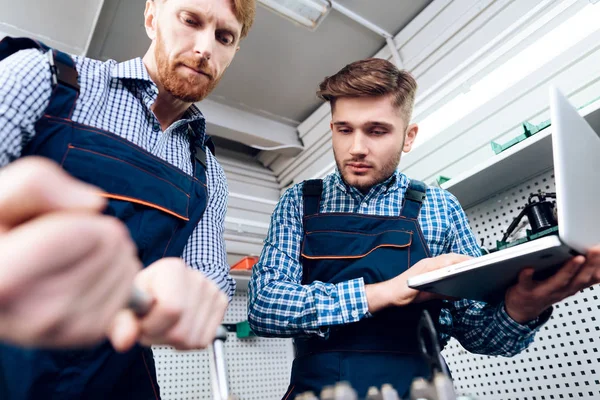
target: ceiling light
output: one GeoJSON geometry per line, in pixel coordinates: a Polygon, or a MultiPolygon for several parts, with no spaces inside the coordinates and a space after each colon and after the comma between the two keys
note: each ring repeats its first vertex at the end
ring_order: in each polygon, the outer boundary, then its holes
{"type": "Polygon", "coordinates": [[[273,12],[282,16],[294,22],[310,29],[314,31],[331,9],[331,4],[329,0],[260,0],[258,2],[273,12]]]}

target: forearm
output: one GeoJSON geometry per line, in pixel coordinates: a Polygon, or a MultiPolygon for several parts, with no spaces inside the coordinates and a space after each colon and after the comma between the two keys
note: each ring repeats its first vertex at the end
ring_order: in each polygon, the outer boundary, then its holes
{"type": "Polygon", "coordinates": [[[363,279],[358,279],[336,284],[314,282],[309,285],[304,285],[270,277],[263,276],[262,279],[253,279],[250,284],[249,291],[249,323],[254,332],[262,336],[287,337],[302,335],[317,335],[326,337],[331,326],[356,322],[365,316],[368,310],[363,279]]]}

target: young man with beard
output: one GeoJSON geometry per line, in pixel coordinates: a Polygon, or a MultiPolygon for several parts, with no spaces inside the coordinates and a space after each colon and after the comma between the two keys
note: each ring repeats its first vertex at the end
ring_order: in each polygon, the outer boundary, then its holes
{"type": "Polygon", "coordinates": [[[478,256],[480,251],[461,206],[450,193],[409,178],[397,170],[402,152],[410,151],[418,131],[417,125],[410,122],[417,84],[410,74],[381,59],[369,59],[350,64],[321,83],[318,95],[331,104],[332,143],[337,170],[322,180],[310,180],[293,186],[283,195],[274,212],[263,252],[254,269],[249,289],[249,323],[254,332],[262,336],[293,337],[296,353],[286,399],[294,399],[295,395],[309,390],[318,393],[325,386],[340,381],[348,381],[363,399],[370,386],[393,385],[401,396],[405,397],[413,378],[431,373],[418,351],[417,327],[422,311],[426,309],[434,318],[443,344],[453,335],[465,348],[476,353],[511,356],[525,349],[532,341],[536,332],[549,319],[552,304],[600,281],[600,248],[596,247],[586,256],[575,257],[547,281],[533,281],[531,269],[524,269],[517,284],[508,290],[502,304],[488,304],[466,300],[452,301],[407,288],[406,282],[409,277],[478,256]]]}
{"type": "MultiPolygon", "coordinates": [[[[0,44],[0,167],[20,159],[8,168],[5,176],[26,180],[28,185],[12,185],[8,205],[23,201],[28,209],[16,220],[2,216],[0,244],[9,236],[14,242],[28,245],[4,250],[23,254],[22,268],[37,267],[25,273],[3,265],[1,276],[12,278],[0,286],[0,313],[7,312],[26,318],[23,310],[36,310],[46,324],[33,323],[42,339],[11,337],[15,343],[70,346],[84,343],[98,338],[106,330],[110,340],[90,349],[54,350],[0,346],[0,397],[10,399],[155,399],[160,397],[150,344],[167,344],[182,349],[205,348],[212,340],[236,286],[228,273],[223,235],[227,196],[226,178],[207,143],[204,116],[193,103],[203,100],[218,83],[253,23],[256,0],[147,0],[145,14],[145,29],[152,42],[145,56],[120,63],[69,56],[31,40],[7,38],[0,44]],[[137,273],[135,284],[153,297],[152,308],[139,317],[124,308],[122,278],[130,286],[134,273],[143,264],[146,268],[137,273]],[[88,279],[82,292],[75,275],[91,264],[104,265],[111,276],[117,300],[112,299],[111,285],[104,283],[96,288],[88,279]],[[54,161],[73,177],[92,186],[74,188],[72,179],[60,175],[48,161],[39,161],[41,157],[54,161]],[[23,229],[22,225],[43,220],[45,232],[54,232],[52,237],[42,236],[33,228],[23,229]],[[117,274],[112,263],[123,262],[126,273],[117,274]],[[44,195],[44,189],[63,196],[62,200],[44,195]],[[53,181],[55,188],[40,188],[45,179],[53,181]],[[89,222],[103,211],[106,215],[102,221],[89,222]],[[45,256],[39,260],[25,256],[39,252],[45,256]],[[104,246],[104,256],[99,256],[96,246],[104,246]],[[70,239],[73,245],[53,246],[70,239]],[[136,248],[129,242],[125,224],[136,248]],[[61,317],[53,318],[52,312],[59,312],[61,317]],[[75,338],[69,342],[62,334],[75,338]]],[[[1,321],[12,320],[1,314],[1,321]]]]}

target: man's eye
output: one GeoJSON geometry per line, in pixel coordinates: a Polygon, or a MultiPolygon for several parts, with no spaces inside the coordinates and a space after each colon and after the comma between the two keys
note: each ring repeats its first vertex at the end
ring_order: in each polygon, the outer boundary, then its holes
{"type": "Polygon", "coordinates": [[[226,34],[219,34],[218,36],[218,40],[222,43],[226,45],[232,44],[234,40],[233,37],[233,35],[225,33],[226,34]]]}

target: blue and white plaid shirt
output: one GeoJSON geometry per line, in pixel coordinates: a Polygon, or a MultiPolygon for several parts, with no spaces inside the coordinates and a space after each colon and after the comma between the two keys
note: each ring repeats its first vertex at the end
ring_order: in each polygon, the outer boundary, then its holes
{"type": "MultiPolygon", "coordinates": [[[[280,200],[273,214],[270,227],[260,259],[254,267],[249,287],[248,313],[250,325],[255,332],[264,336],[291,337],[305,335],[318,335],[327,338],[329,326],[354,322],[369,316],[364,282],[362,278],[334,284],[315,281],[308,285],[301,285],[302,267],[300,261],[300,249],[303,238],[302,219],[303,215],[302,182],[287,190],[280,200]]],[[[440,317],[442,344],[446,343],[451,335],[459,340],[463,346],[471,352],[493,355],[514,355],[526,348],[534,338],[535,332],[548,319],[549,315],[524,325],[518,324],[507,315],[503,304],[493,306],[480,302],[463,300],[454,302],[446,301],[440,317]]],[[[479,256],[480,251],[463,210],[455,197],[448,192],[431,186],[419,214],[419,221],[432,256],[451,252],[479,256]]],[[[398,172],[384,182],[375,186],[364,196],[356,189],[345,184],[337,171],[324,178],[320,209],[321,213],[341,212],[388,216],[400,216],[402,200],[409,182],[406,176],[398,172]]]]}
{"type": "MultiPolygon", "coordinates": [[[[192,174],[189,139],[187,127],[189,123],[196,135],[205,135],[201,127],[202,113],[194,106],[190,107],[181,120],[177,121],[163,132],[158,121],[150,109],[158,94],[158,88],[151,79],[141,59],[137,58],[120,64],[113,60],[105,62],[73,56],[78,71],[81,90],[72,118],[76,122],[109,131],[130,141],[187,173],[192,174]]],[[[48,58],[38,50],[31,49],[18,52],[0,62],[0,168],[20,157],[24,146],[35,136],[34,124],[41,117],[49,102],[52,88],[48,58]]],[[[235,282],[229,274],[223,235],[228,192],[226,178],[223,170],[213,155],[207,150],[208,202],[206,212],[190,237],[183,253],[183,258],[189,266],[202,272],[216,283],[231,299],[235,290],[235,282]]]]}

